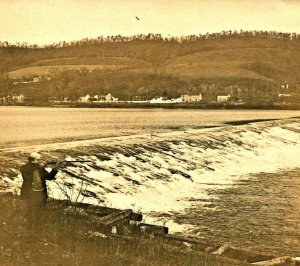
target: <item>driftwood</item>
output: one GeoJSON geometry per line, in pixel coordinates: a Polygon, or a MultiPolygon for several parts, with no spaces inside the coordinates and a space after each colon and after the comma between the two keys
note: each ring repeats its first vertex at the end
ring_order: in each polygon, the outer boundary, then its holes
{"type": "Polygon", "coordinates": [[[97,220],[97,222],[103,225],[107,226],[111,226],[115,224],[123,224],[127,222],[129,223],[130,217],[132,213],[132,210],[123,210],[121,211],[112,213],[103,217],[99,217],[97,220]]]}
{"type": "Polygon", "coordinates": [[[137,222],[138,221],[130,221],[129,228],[133,233],[150,235],[159,236],[163,236],[167,235],[169,230],[168,227],[156,225],[149,224],[137,222]]]}
{"type": "Polygon", "coordinates": [[[164,235],[168,234],[168,227],[155,225],[150,224],[140,223],[140,225],[139,226],[142,233],[147,233],[155,235],[164,235]]]}

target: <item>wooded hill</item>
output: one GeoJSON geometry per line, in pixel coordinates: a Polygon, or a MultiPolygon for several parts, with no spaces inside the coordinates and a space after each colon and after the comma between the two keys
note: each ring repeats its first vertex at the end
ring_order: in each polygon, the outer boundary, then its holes
{"type": "Polygon", "coordinates": [[[78,96],[87,94],[101,94],[110,93],[122,100],[128,100],[134,95],[143,95],[149,98],[157,96],[177,97],[184,93],[194,93],[203,92],[208,94],[227,93],[236,93],[250,96],[256,94],[270,95],[279,89],[281,84],[288,83],[290,91],[299,92],[300,74],[300,35],[295,34],[257,31],[251,32],[225,32],[219,33],[193,36],[164,38],[157,34],[141,35],[130,37],[117,36],[101,37],[94,39],[87,39],[69,43],[63,42],[42,47],[36,45],[20,44],[11,45],[6,42],[0,42],[0,91],[1,97],[10,94],[23,93],[27,96],[36,95],[42,100],[50,96],[78,96]],[[24,84],[14,84],[13,81],[32,79],[36,76],[42,76],[41,82],[24,84]],[[236,90],[232,92],[232,86],[239,86],[236,90]]]}

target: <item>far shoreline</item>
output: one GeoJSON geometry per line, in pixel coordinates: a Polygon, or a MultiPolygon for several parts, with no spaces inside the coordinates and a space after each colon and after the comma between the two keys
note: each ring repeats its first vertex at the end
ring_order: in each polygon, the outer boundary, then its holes
{"type": "Polygon", "coordinates": [[[7,106],[42,107],[65,108],[109,108],[122,109],[120,108],[129,109],[199,109],[232,110],[300,110],[300,105],[293,104],[289,105],[284,104],[278,105],[268,104],[246,104],[240,105],[228,103],[224,104],[216,103],[171,103],[173,104],[165,103],[158,103],[154,104],[146,103],[129,103],[125,102],[103,103],[91,103],[69,102],[65,103],[63,102],[61,103],[15,103],[11,104],[1,105],[0,106],[7,106]]]}

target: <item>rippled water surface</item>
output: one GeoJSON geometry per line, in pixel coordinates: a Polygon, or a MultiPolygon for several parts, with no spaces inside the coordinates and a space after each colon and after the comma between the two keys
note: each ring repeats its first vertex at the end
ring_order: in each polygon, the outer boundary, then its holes
{"type": "Polygon", "coordinates": [[[273,119],[300,116],[300,111],[238,110],[174,110],[152,109],[100,109],[78,108],[44,108],[30,107],[0,106],[0,121],[1,125],[0,136],[0,143],[1,147],[9,145],[33,144],[49,142],[82,139],[98,138],[110,136],[118,136],[132,134],[156,132],[175,130],[181,130],[191,128],[200,128],[206,126],[210,126],[219,125],[225,122],[234,121],[260,119],[273,119]]]}

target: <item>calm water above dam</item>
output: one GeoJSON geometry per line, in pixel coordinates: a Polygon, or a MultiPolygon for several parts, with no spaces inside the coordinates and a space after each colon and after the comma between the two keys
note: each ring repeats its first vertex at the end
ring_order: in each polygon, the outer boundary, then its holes
{"type": "Polygon", "coordinates": [[[83,139],[87,139],[126,135],[155,132],[160,132],[174,130],[182,130],[220,125],[226,122],[233,121],[260,119],[273,119],[300,116],[300,111],[262,110],[188,110],[140,109],[99,109],[77,108],[46,108],[30,107],[0,106],[0,121],[1,125],[0,136],[0,146],[3,147],[26,145],[83,139]]]}

